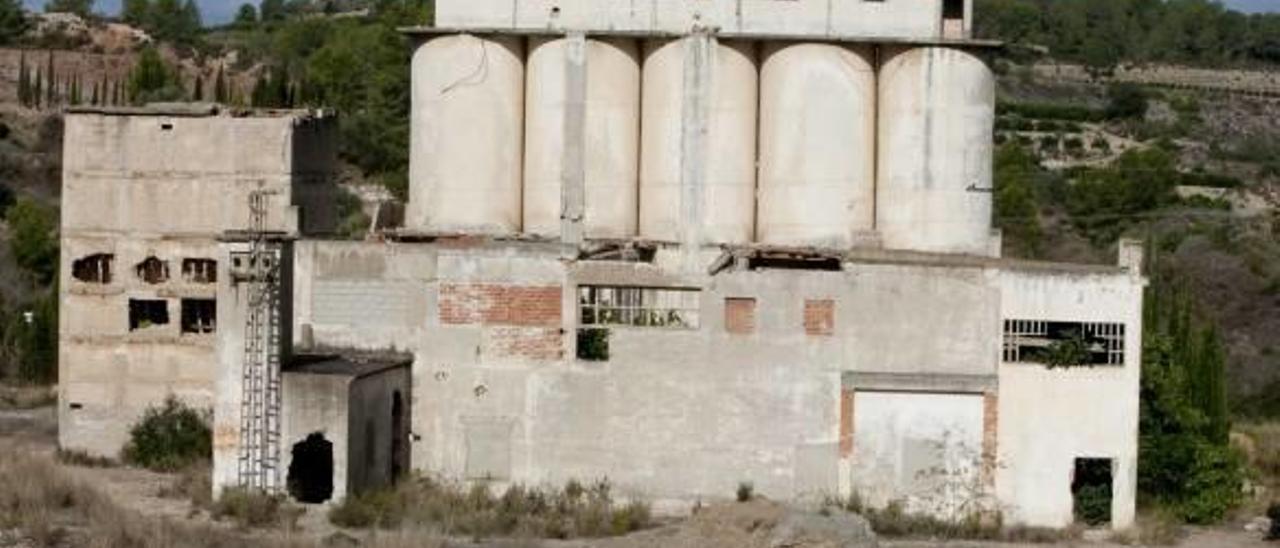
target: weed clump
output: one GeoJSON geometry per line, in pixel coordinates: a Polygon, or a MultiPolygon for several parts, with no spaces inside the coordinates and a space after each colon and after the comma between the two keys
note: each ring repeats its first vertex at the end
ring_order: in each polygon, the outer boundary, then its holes
{"type": "Polygon", "coordinates": [[[260,528],[282,525],[290,529],[302,512],[289,503],[283,495],[272,495],[259,490],[239,487],[226,489],[220,498],[213,504],[212,513],[216,519],[230,519],[243,528],[260,528]]]}
{"type": "Polygon", "coordinates": [[[739,502],[750,502],[754,497],[754,487],[752,483],[748,482],[740,482],[736,492],[736,500],[739,502]]]}
{"type": "Polygon", "coordinates": [[[128,463],[157,471],[171,472],[212,458],[212,432],[208,424],[208,413],[196,410],[170,395],[160,407],[148,407],[141,419],[131,427],[129,440],[122,452],[123,460],[128,463]]]}
{"type": "Polygon", "coordinates": [[[93,456],[82,450],[76,450],[58,449],[56,455],[56,460],[60,463],[65,465],[89,468],[108,468],[117,466],[117,462],[110,458],[98,456],[93,456]]]}
{"type": "Polygon", "coordinates": [[[329,511],[330,522],[343,527],[392,529],[407,525],[425,526],[438,530],[443,534],[478,538],[495,537],[548,538],[593,538],[621,535],[650,526],[652,520],[649,506],[639,500],[616,506],[612,498],[610,485],[605,479],[586,486],[575,480],[568,482],[563,489],[535,489],[516,484],[499,496],[494,496],[486,485],[477,483],[469,487],[428,478],[414,478],[395,487],[348,497],[329,511]]]}

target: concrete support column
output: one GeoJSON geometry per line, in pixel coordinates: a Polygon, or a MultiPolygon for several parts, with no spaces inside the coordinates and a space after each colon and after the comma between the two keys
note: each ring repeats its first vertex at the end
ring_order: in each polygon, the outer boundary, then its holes
{"type": "Polygon", "coordinates": [[[566,38],[565,55],[565,93],[564,146],[562,159],[561,200],[561,239],[563,246],[563,253],[566,258],[576,258],[583,239],[583,222],[585,207],[585,164],[587,71],[585,34],[573,33],[566,38]]]}
{"type": "Polygon", "coordinates": [[[700,260],[699,250],[703,237],[704,199],[707,170],[705,164],[708,148],[707,136],[709,131],[710,91],[712,56],[715,45],[714,39],[705,33],[696,33],[685,38],[682,44],[685,50],[683,74],[683,92],[681,148],[681,216],[685,221],[681,224],[679,236],[682,249],[682,268],[687,272],[697,272],[705,267],[700,260]]]}

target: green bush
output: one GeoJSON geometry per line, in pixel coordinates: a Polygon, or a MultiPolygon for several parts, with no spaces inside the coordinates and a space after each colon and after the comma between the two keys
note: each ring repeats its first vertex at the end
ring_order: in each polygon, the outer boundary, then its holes
{"type": "Polygon", "coordinates": [[[159,471],[176,471],[203,460],[212,459],[212,433],[207,420],[209,413],[197,411],[170,395],[161,406],[148,408],[141,419],[130,429],[130,439],[122,453],[124,462],[159,471]]]}
{"type": "Polygon", "coordinates": [[[754,498],[754,488],[752,483],[748,482],[743,482],[738,485],[736,493],[736,498],[738,502],[748,502],[754,498]]]}
{"type": "Polygon", "coordinates": [[[1091,526],[1098,526],[1110,522],[1112,497],[1110,485],[1089,485],[1080,488],[1074,494],[1074,501],[1073,512],[1076,520],[1091,526]]]}
{"type": "Polygon", "coordinates": [[[237,487],[226,489],[214,505],[212,512],[215,519],[230,519],[243,528],[271,527],[279,525],[292,526],[300,515],[298,509],[289,504],[283,495],[273,495],[257,490],[237,487]]]}

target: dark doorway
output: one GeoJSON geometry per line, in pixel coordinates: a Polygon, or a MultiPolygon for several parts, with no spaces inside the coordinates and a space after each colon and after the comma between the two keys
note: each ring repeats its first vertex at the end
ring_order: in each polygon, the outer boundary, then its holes
{"type": "Polygon", "coordinates": [[[400,480],[406,468],[405,464],[407,455],[405,450],[407,433],[404,428],[404,408],[403,401],[400,391],[394,391],[392,400],[391,421],[390,481],[394,484],[400,480]]]}
{"type": "Polygon", "coordinates": [[[943,0],[943,18],[955,20],[964,18],[965,12],[965,7],[964,0],[943,0]]]}
{"type": "Polygon", "coordinates": [[[1076,458],[1072,479],[1073,508],[1076,521],[1091,526],[1102,526],[1110,523],[1113,492],[1113,459],[1076,458]]]}
{"type": "Polygon", "coordinates": [[[305,440],[294,445],[292,449],[292,457],[287,476],[287,486],[289,494],[296,500],[303,503],[319,504],[329,500],[333,493],[333,445],[319,433],[312,433],[305,440]]]}

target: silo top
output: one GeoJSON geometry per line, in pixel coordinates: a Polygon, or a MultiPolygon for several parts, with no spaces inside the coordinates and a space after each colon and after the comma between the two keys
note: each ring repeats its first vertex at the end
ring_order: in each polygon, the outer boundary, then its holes
{"type": "Polygon", "coordinates": [[[462,0],[437,0],[435,7],[436,29],[472,32],[581,32],[593,34],[682,35],[697,31],[708,31],[728,37],[770,37],[800,39],[827,39],[876,42],[971,42],[972,0],[710,0],[695,2],[684,0],[462,0]]]}

